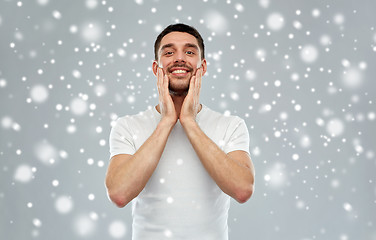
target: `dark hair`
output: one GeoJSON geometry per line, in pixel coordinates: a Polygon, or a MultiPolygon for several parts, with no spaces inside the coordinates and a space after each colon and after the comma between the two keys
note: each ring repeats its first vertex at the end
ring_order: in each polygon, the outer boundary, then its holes
{"type": "Polygon", "coordinates": [[[154,48],[155,60],[158,60],[158,52],[162,38],[169,33],[174,32],[184,32],[189,34],[195,37],[197,40],[201,53],[201,58],[203,59],[205,58],[204,49],[205,51],[204,42],[199,32],[193,27],[185,24],[179,23],[177,24],[172,24],[166,27],[158,36],[154,44],[154,48]]]}

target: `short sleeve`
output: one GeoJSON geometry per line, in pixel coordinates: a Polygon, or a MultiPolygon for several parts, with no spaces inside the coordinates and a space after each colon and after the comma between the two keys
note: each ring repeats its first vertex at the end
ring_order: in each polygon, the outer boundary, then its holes
{"type": "Polygon", "coordinates": [[[111,130],[109,139],[110,153],[110,158],[118,154],[129,154],[133,155],[136,151],[135,145],[133,139],[132,134],[126,120],[126,118],[119,118],[114,125],[111,130]]]}
{"type": "Polygon", "coordinates": [[[249,135],[247,127],[244,120],[240,118],[237,117],[236,119],[231,122],[229,128],[230,136],[224,147],[224,151],[226,154],[233,151],[237,150],[241,150],[246,151],[249,155],[249,135]]]}

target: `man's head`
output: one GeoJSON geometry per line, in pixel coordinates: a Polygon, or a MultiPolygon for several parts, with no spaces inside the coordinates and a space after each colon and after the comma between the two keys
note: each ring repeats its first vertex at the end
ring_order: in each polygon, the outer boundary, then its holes
{"type": "Polygon", "coordinates": [[[153,63],[153,71],[156,76],[158,68],[162,68],[164,74],[168,76],[170,92],[176,95],[185,95],[188,91],[191,77],[195,75],[198,68],[202,68],[202,75],[204,75],[206,71],[206,61],[204,57],[204,45],[203,40],[197,30],[190,26],[183,24],[175,24],[169,26],[160,33],[155,42],[154,48],[155,54],[155,59],[153,63]]]}
{"type": "Polygon", "coordinates": [[[205,49],[204,42],[199,32],[193,27],[185,24],[179,23],[177,24],[172,24],[165,28],[158,36],[154,44],[154,47],[155,61],[159,61],[159,50],[161,43],[162,38],[166,35],[172,32],[184,32],[189,34],[195,37],[197,40],[198,45],[200,49],[201,55],[201,59],[205,59],[205,49]]]}

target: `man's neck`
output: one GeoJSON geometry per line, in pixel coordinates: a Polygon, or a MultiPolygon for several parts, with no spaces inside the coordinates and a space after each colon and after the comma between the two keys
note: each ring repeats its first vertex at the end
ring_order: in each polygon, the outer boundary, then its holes
{"type": "Polygon", "coordinates": [[[179,117],[180,115],[181,110],[185,97],[187,96],[185,95],[173,95],[171,96],[174,103],[176,112],[179,117]]]}

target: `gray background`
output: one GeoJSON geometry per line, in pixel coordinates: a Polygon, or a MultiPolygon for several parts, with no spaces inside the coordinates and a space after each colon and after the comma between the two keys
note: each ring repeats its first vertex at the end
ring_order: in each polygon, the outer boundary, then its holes
{"type": "Polygon", "coordinates": [[[151,71],[154,41],[160,30],[171,23],[182,22],[195,26],[203,35],[206,45],[206,57],[209,63],[207,75],[203,78],[202,102],[211,108],[225,114],[234,114],[244,118],[248,126],[251,140],[250,150],[256,169],[256,187],[253,197],[243,206],[232,200],[229,219],[230,239],[347,240],[376,240],[375,133],[375,91],[376,61],[375,1],[336,1],[332,0],[312,1],[278,1],[274,0],[246,1],[223,0],[185,1],[140,0],[134,1],[106,0],[59,1],[55,0],[0,0],[0,239],[131,239],[131,208],[117,209],[107,198],[104,185],[104,178],[108,163],[108,138],[112,123],[119,116],[137,113],[157,104],[156,80],[151,71]]]}

